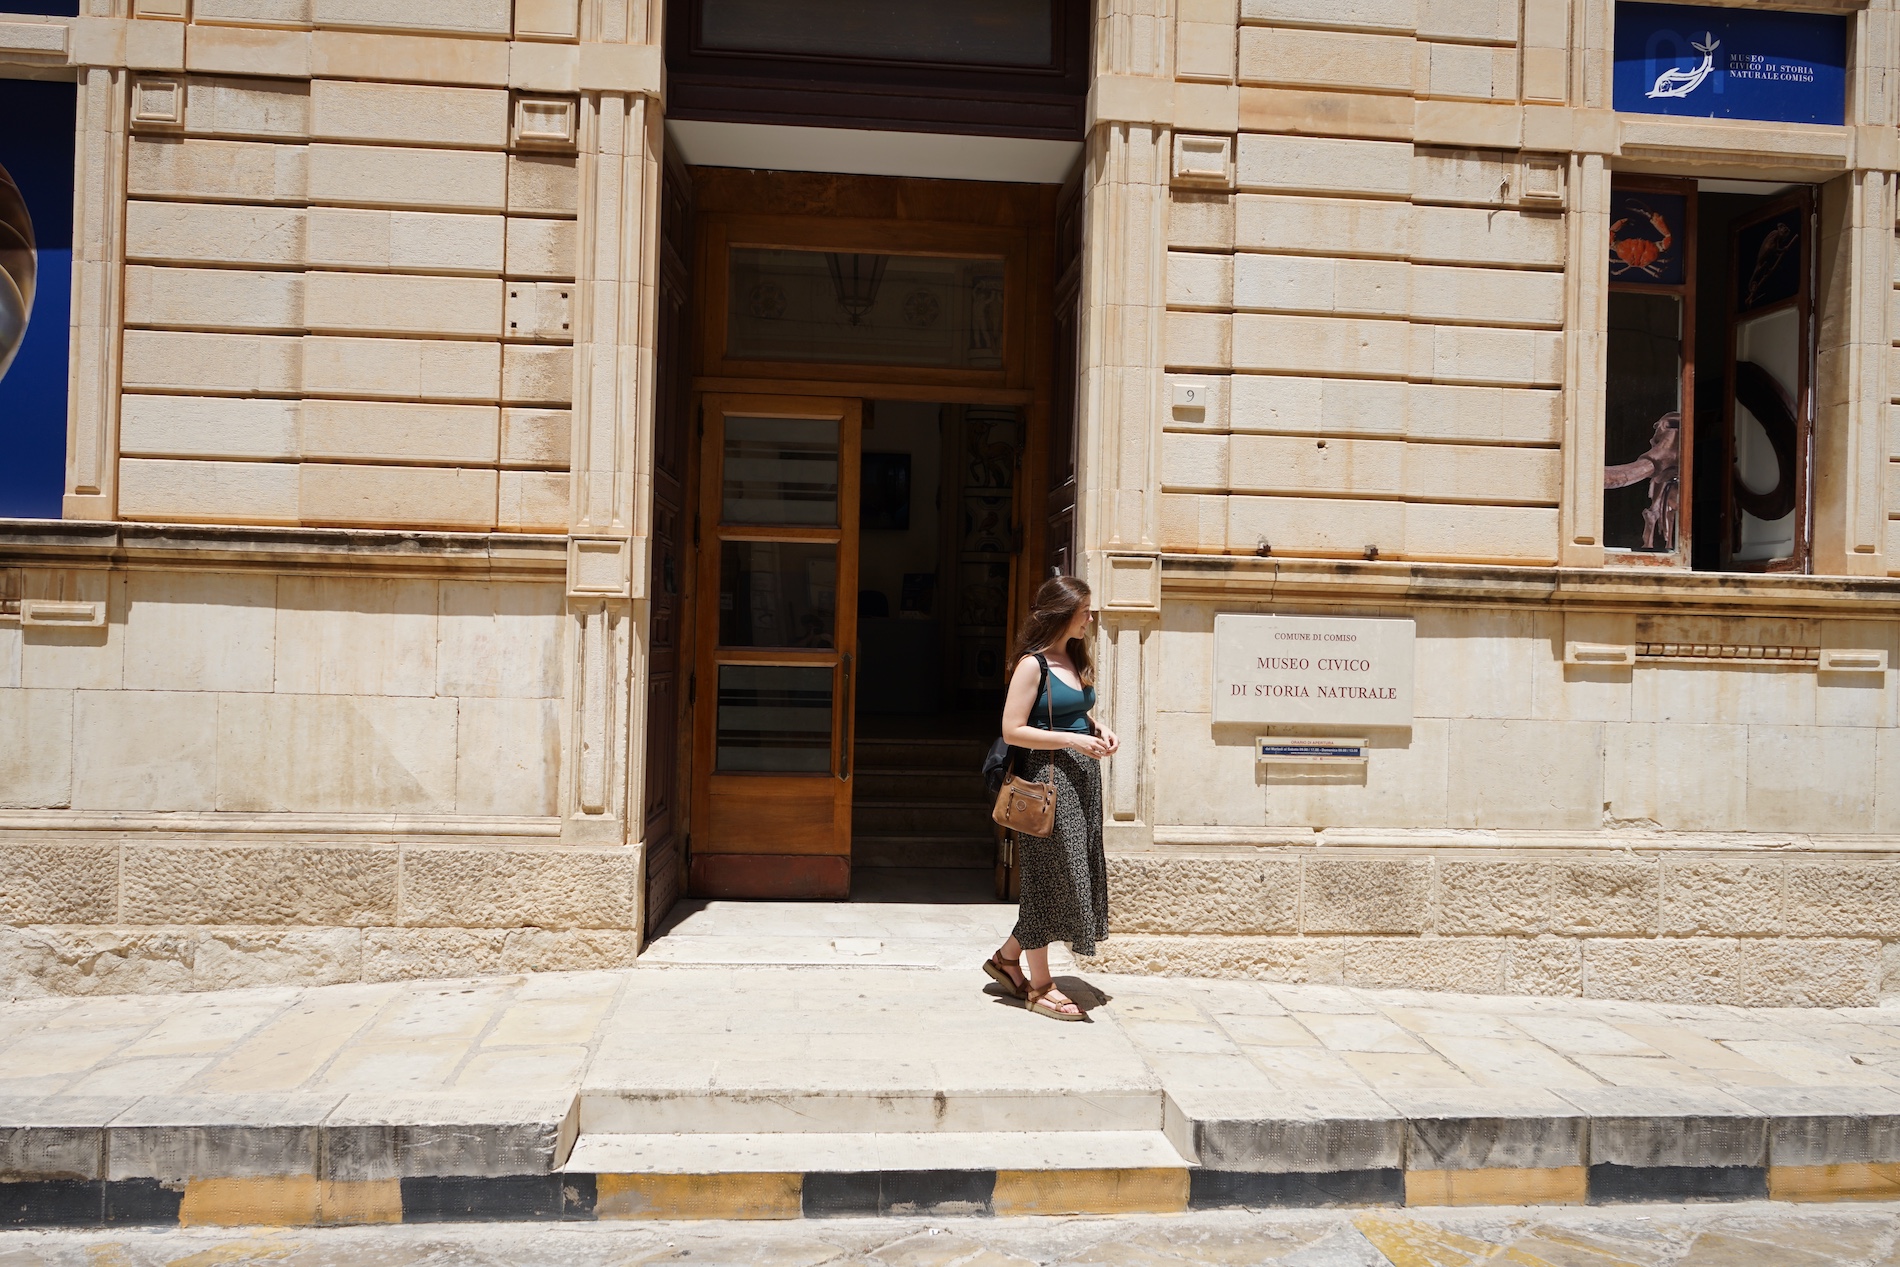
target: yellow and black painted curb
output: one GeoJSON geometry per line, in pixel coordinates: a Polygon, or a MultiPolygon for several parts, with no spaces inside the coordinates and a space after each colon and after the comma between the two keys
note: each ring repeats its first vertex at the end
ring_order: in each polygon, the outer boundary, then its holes
{"type": "Polygon", "coordinates": [[[1583,1166],[1454,1170],[1377,1169],[1310,1172],[1231,1171],[1192,1167],[1054,1170],[955,1170],[683,1174],[538,1174],[331,1181],[308,1175],[250,1178],[85,1180],[49,1179],[0,1183],[0,1227],[298,1225],[302,1226],[463,1221],[786,1219],[850,1216],[995,1216],[1166,1213],[1215,1208],[1590,1204],[1771,1199],[1804,1202],[1900,1199],[1900,1163],[1853,1163],[1825,1166],[1583,1166]]]}

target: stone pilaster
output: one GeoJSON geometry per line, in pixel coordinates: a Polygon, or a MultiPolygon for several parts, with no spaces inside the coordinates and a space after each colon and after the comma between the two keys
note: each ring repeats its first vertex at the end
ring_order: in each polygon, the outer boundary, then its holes
{"type": "Polygon", "coordinates": [[[1885,575],[1891,562],[1886,557],[1887,402],[1891,397],[1889,312],[1892,296],[1895,208],[1893,172],[1858,170],[1822,186],[1816,318],[1813,571],[1821,575],[1885,575]]]}
{"type": "Polygon", "coordinates": [[[1605,442],[1609,275],[1603,258],[1608,232],[1611,178],[1604,155],[1578,152],[1570,157],[1566,256],[1563,469],[1559,563],[1569,566],[1592,567],[1603,565],[1603,455],[1605,442]]]}
{"type": "Polygon", "coordinates": [[[656,104],[644,94],[601,91],[581,96],[580,229],[568,583],[570,683],[564,757],[564,839],[636,844],[631,807],[637,806],[643,719],[646,586],[653,404],[654,274],[658,237],[660,118],[656,104]]]}
{"type": "Polygon", "coordinates": [[[78,71],[72,301],[66,475],[62,514],[67,519],[106,520],[116,518],[116,504],[125,188],[129,71],[123,68],[87,67],[78,71]]]}
{"type": "Polygon", "coordinates": [[[1099,685],[1105,714],[1122,740],[1122,750],[1107,763],[1104,809],[1110,835],[1120,844],[1149,839],[1147,773],[1152,770],[1146,646],[1159,618],[1158,504],[1166,329],[1166,230],[1171,144],[1174,17],[1172,0],[1101,0],[1097,7],[1095,80],[1086,157],[1079,410],[1078,539],[1084,572],[1101,608],[1099,685]]]}

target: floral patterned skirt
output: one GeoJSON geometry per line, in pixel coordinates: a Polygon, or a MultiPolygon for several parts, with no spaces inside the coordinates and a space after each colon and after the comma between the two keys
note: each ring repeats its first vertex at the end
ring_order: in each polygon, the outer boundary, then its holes
{"type": "Polygon", "coordinates": [[[1018,776],[1038,782],[1053,782],[1057,789],[1054,828],[1047,838],[1015,833],[1020,880],[1020,909],[1013,935],[1024,949],[1038,949],[1056,942],[1068,942],[1075,954],[1091,957],[1108,930],[1107,890],[1103,838],[1101,767],[1099,760],[1067,749],[1029,750],[1017,769],[1018,776]]]}

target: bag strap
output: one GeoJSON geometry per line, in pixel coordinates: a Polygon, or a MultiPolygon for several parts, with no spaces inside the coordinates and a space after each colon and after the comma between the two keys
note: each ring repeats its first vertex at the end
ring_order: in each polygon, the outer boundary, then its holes
{"type": "Polygon", "coordinates": [[[1046,657],[1040,653],[1036,653],[1036,658],[1040,667],[1040,692],[1046,696],[1047,702],[1047,711],[1049,722],[1047,729],[1054,732],[1053,713],[1053,692],[1050,680],[1052,675],[1046,657]]]}
{"type": "MultiPolygon", "coordinates": [[[[1048,713],[1050,723],[1049,728],[1053,732],[1053,704],[1052,693],[1049,689],[1050,672],[1046,658],[1038,652],[1035,657],[1040,667],[1040,682],[1039,693],[1048,692],[1049,696],[1048,713]]],[[[1004,772],[1004,781],[1006,784],[1013,775],[1014,761],[1017,754],[1015,746],[1006,744],[1008,755],[1004,772]]]]}

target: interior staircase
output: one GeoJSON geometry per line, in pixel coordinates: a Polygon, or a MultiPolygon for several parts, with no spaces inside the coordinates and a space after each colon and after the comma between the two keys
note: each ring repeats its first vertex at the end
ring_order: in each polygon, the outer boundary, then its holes
{"type": "Polygon", "coordinates": [[[854,746],[853,865],[857,868],[900,868],[960,873],[941,877],[959,888],[993,874],[997,849],[981,767],[989,743],[982,739],[962,737],[858,737],[854,746]]]}

